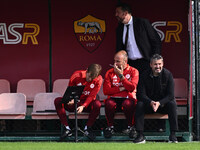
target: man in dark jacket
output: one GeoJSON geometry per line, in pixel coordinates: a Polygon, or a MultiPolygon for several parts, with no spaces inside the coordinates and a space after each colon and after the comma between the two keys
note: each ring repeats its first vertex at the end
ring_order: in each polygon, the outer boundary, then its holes
{"type": "Polygon", "coordinates": [[[141,73],[145,70],[149,68],[149,61],[151,57],[155,54],[160,54],[161,52],[161,40],[158,34],[151,24],[147,19],[141,18],[137,18],[133,16],[132,17],[132,12],[131,8],[128,4],[124,3],[121,3],[116,6],[116,10],[115,15],[119,22],[119,24],[116,30],[116,51],[119,51],[123,49],[127,51],[128,57],[128,64],[133,67],[137,69],[138,69],[139,73],[141,73]]]}
{"type": "Polygon", "coordinates": [[[145,143],[145,138],[143,134],[144,126],[144,117],[145,113],[154,113],[156,112],[161,113],[168,114],[169,118],[170,127],[170,131],[169,142],[173,142],[176,143],[178,142],[175,133],[178,129],[177,114],[177,107],[174,95],[174,84],[173,77],[171,73],[171,72],[164,68],[163,67],[163,60],[162,56],[156,54],[151,58],[150,63],[150,65],[151,69],[144,72],[139,80],[139,82],[137,90],[137,96],[138,102],[136,106],[135,120],[136,124],[136,129],[138,134],[135,140],[133,141],[136,143],[145,143]]]}

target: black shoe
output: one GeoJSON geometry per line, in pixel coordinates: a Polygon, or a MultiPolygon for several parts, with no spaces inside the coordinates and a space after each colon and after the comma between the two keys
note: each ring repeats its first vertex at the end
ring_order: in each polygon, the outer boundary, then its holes
{"type": "Polygon", "coordinates": [[[140,144],[141,143],[146,143],[146,142],[145,138],[143,134],[138,134],[134,141],[132,142],[140,144]]]}
{"type": "Polygon", "coordinates": [[[170,134],[169,139],[169,143],[178,143],[178,141],[175,135],[176,134],[170,134]]]}
{"type": "Polygon", "coordinates": [[[122,131],[123,133],[129,135],[130,138],[135,138],[137,135],[137,133],[134,126],[131,127],[126,129],[122,131]]]}
{"type": "Polygon", "coordinates": [[[66,137],[71,137],[72,135],[72,131],[68,129],[64,129],[64,130],[60,138],[63,139],[66,137]]]}
{"type": "Polygon", "coordinates": [[[108,127],[104,130],[104,137],[107,138],[111,138],[114,133],[114,128],[108,127]]]}
{"type": "Polygon", "coordinates": [[[84,130],[84,135],[88,137],[91,141],[94,141],[96,137],[96,136],[91,127],[88,127],[87,130],[84,130]]]}
{"type": "Polygon", "coordinates": [[[134,126],[133,125],[130,129],[129,138],[136,138],[137,134],[136,130],[134,126]]]}
{"type": "Polygon", "coordinates": [[[128,128],[123,130],[122,133],[127,134],[127,136],[130,132],[130,127],[128,128]]]}

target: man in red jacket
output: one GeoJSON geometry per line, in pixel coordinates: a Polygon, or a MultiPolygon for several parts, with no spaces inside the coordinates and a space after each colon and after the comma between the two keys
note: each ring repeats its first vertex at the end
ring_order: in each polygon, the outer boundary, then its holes
{"type": "Polygon", "coordinates": [[[126,117],[128,125],[128,127],[125,131],[125,133],[129,133],[129,137],[132,138],[136,136],[136,132],[134,126],[134,117],[136,102],[137,102],[136,97],[136,90],[139,78],[139,74],[138,70],[132,67],[127,64],[128,58],[127,54],[124,50],[120,50],[122,51],[117,52],[114,57],[114,67],[106,72],[106,73],[103,85],[103,93],[109,97],[105,100],[105,112],[108,126],[105,130],[104,134],[107,138],[111,137],[114,132],[114,116],[116,111],[123,111],[126,117]]]}
{"type": "MultiPolygon", "coordinates": [[[[102,84],[102,76],[100,75],[102,68],[99,64],[92,64],[86,69],[88,70],[79,70],[73,73],[71,77],[69,82],[69,86],[77,86],[84,85],[85,87],[80,98],[80,102],[77,103],[77,113],[88,112],[90,113],[89,116],[87,123],[84,130],[86,135],[91,136],[89,135],[94,135],[91,128],[99,114],[101,105],[100,101],[96,100],[96,96],[102,84]]],[[[72,133],[67,121],[67,118],[65,110],[69,111],[70,112],[74,112],[75,107],[74,102],[74,100],[72,100],[68,103],[62,104],[62,97],[60,97],[55,99],[54,104],[55,104],[56,110],[61,122],[64,126],[64,131],[62,135],[61,136],[61,140],[68,136],[68,137],[72,136],[72,133]]]]}

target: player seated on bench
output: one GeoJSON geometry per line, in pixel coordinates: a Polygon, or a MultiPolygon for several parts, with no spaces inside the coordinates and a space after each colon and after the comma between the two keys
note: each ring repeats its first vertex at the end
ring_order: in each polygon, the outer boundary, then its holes
{"type": "Polygon", "coordinates": [[[107,71],[104,79],[103,88],[104,95],[107,95],[108,97],[105,101],[105,112],[107,120],[108,127],[104,130],[104,135],[106,138],[110,138],[114,133],[114,116],[116,111],[123,111],[127,120],[128,125],[127,129],[122,132],[129,134],[129,137],[132,138],[136,136],[136,133],[134,125],[134,117],[136,102],[136,89],[138,82],[139,78],[139,74],[138,70],[132,67],[127,64],[128,58],[127,54],[124,50],[120,50],[122,51],[117,52],[114,57],[114,64],[113,68],[112,68],[107,71]]]}
{"type": "MultiPolygon", "coordinates": [[[[80,98],[80,100],[77,104],[77,113],[88,112],[89,112],[89,117],[86,125],[84,129],[85,135],[91,139],[95,139],[95,135],[92,130],[92,126],[96,120],[100,113],[100,109],[101,105],[100,101],[96,100],[96,96],[98,92],[99,91],[103,80],[101,75],[100,75],[102,68],[99,64],[92,64],[86,69],[88,70],[79,70],[73,73],[71,77],[69,82],[69,86],[77,86],[84,85],[85,87],[80,98]]],[[[74,99],[67,103],[63,104],[62,103],[62,97],[60,97],[55,99],[55,101],[54,101],[57,113],[61,122],[64,126],[64,128],[63,132],[61,136],[61,140],[65,138],[65,137],[69,137],[72,136],[72,132],[68,124],[65,110],[69,111],[70,112],[74,112],[75,105],[74,104],[74,99]]]]}
{"type": "Polygon", "coordinates": [[[143,73],[140,78],[139,81],[137,89],[137,97],[138,101],[136,107],[135,117],[137,136],[135,140],[132,142],[137,143],[145,143],[145,138],[143,134],[144,126],[144,117],[145,113],[148,114],[154,113],[156,112],[161,113],[168,114],[169,118],[170,130],[169,142],[173,142],[176,143],[178,142],[175,133],[178,129],[177,114],[177,107],[174,95],[174,82],[173,77],[170,71],[164,68],[163,67],[163,57],[160,55],[156,54],[151,58],[150,63],[150,67],[152,68],[148,70],[143,73]]]}

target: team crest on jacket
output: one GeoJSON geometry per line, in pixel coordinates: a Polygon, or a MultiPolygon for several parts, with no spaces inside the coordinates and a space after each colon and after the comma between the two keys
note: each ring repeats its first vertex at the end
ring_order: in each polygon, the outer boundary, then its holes
{"type": "Polygon", "coordinates": [[[129,79],[130,78],[130,74],[126,74],[125,78],[126,76],[126,79],[129,79]]]}
{"type": "Polygon", "coordinates": [[[74,21],[74,30],[76,37],[78,41],[84,49],[91,53],[95,51],[100,45],[102,42],[103,41],[106,29],[106,26],[105,21],[94,17],[90,15],[87,15],[87,16],[78,20],[74,21]]]}
{"type": "Polygon", "coordinates": [[[90,88],[94,88],[94,84],[92,84],[91,83],[90,88]]]}

